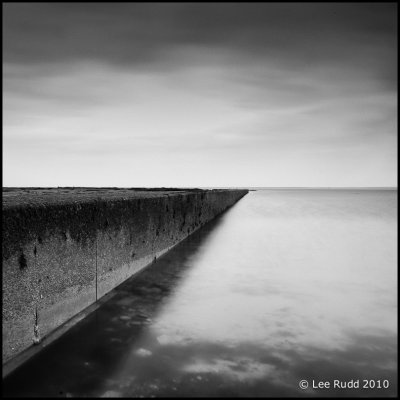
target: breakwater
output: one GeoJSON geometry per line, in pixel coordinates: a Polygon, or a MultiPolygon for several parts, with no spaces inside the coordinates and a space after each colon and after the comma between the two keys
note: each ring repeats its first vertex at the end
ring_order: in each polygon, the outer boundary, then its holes
{"type": "Polygon", "coordinates": [[[51,189],[28,188],[24,189],[3,189],[3,242],[2,246],[3,308],[3,364],[40,341],[80,312],[93,304],[114,288],[155,260],[175,245],[247,194],[247,190],[193,190],[169,189],[153,190],[139,189],[69,188],[51,189]]]}

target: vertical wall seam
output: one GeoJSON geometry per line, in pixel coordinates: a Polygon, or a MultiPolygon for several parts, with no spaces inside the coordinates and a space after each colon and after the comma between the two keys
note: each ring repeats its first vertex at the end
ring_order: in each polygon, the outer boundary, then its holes
{"type": "MultiPolygon", "coordinates": [[[[40,341],[39,324],[39,317],[38,308],[40,307],[40,303],[41,295],[40,286],[34,277],[32,277],[31,280],[31,286],[32,284],[37,287],[37,292],[35,302],[35,318],[33,330],[33,343],[37,345],[40,341]]],[[[33,260],[34,270],[38,269],[37,268],[37,266],[36,253],[33,260]]]]}
{"type": "Polygon", "coordinates": [[[98,242],[97,244],[98,238],[97,239],[97,234],[96,232],[95,247],[95,300],[97,303],[98,297],[98,283],[97,260],[97,250],[98,242]]]}

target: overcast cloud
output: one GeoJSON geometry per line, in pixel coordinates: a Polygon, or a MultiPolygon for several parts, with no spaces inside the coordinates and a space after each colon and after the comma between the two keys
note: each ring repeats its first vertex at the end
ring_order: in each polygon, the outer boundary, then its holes
{"type": "Polygon", "coordinates": [[[319,3],[144,4],[122,3],[3,3],[3,186],[396,186],[397,179],[397,5],[393,3],[319,3]]]}

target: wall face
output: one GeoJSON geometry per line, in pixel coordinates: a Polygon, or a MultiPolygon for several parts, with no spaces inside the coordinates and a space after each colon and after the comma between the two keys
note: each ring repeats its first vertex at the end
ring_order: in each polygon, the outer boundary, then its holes
{"type": "Polygon", "coordinates": [[[8,205],[3,210],[3,364],[25,349],[31,346],[37,338],[45,336],[137,272],[244,196],[248,190],[222,190],[165,192],[149,195],[88,199],[81,203],[77,197],[75,201],[8,205]]]}

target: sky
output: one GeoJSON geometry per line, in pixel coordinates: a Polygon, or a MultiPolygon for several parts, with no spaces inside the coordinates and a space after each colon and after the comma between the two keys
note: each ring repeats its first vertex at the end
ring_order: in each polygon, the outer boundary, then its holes
{"type": "Polygon", "coordinates": [[[349,187],[397,186],[397,3],[30,3],[3,3],[3,186],[229,187],[349,187]]]}

